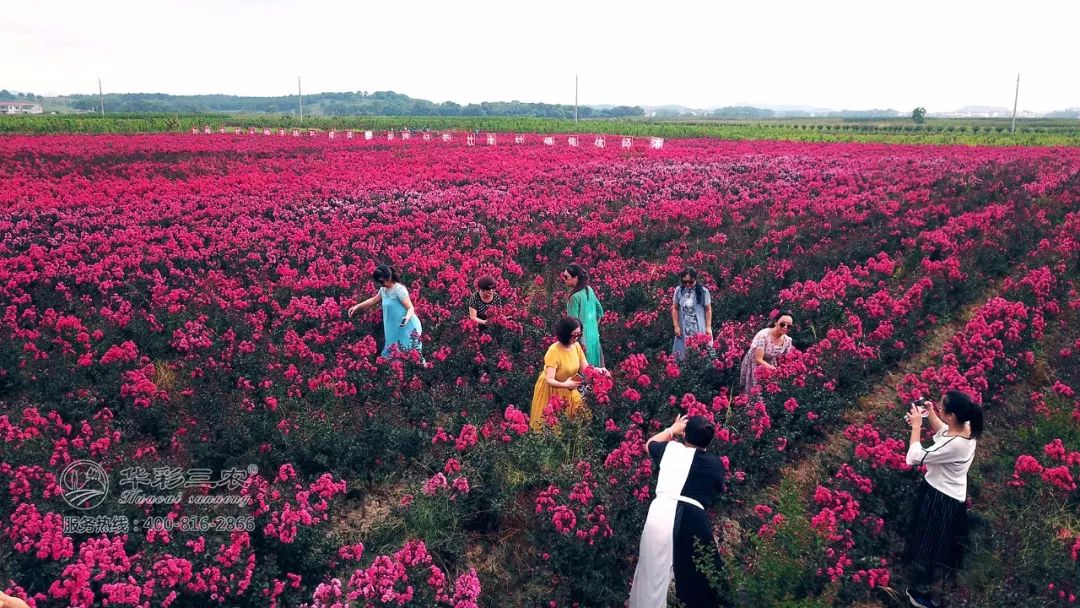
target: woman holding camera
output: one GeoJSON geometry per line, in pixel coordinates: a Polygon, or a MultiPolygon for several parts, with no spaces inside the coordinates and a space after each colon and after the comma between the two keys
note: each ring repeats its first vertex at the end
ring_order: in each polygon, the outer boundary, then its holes
{"type": "Polygon", "coordinates": [[[705,451],[715,436],[715,426],[702,416],[690,417],[679,415],[671,426],[650,438],[646,444],[646,449],[659,473],[656,485],[656,496],[650,506],[641,537],[638,562],[631,587],[628,608],[661,608],[667,606],[668,590],[673,573],[679,602],[688,608],[712,608],[719,605],[719,598],[706,577],[695,564],[695,545],[703,547],[715,573],[719,573],[720,562],[706,509],[724,489],[725,469],[720,458],[705,451]],[[677,435],[683,438],[682,442],[673,441],[677,435]]]}
{"type": "MultiPolygon", "coordinates": [[[[540,431],[544,421],[544,411],[552,397],[562,399],[566,404],[566,415],[573,416],[579,412],[583,404],[583,395],[577,390],[580,386],[586,370],[591,367],[580,344],[582,333],[582,323],[575,317],[563,317],[556,323],[555,332],[557,341],[548,348],[544,358],[544,367],[535,384],[530,413],[530,427],[535,431],[540,431]]],[[[598,367],[601,372],[606,374],[607,370],[598,367]]]]}
{"type": "Polygon", "coordinates": [[[400,281],[400,276],[397,270],[387,265],[379,265],[373,271],[371,277],[374,284],[378,286],[378,294],[355,305],[347,311],[351,318],[355,313],[381,303],[383,314],[383,322],[385,343],[381,356],[390,357],[395,349],[402,352],[411,350],[422,351],[422,326],[417,316],[407,288],[400,281]]]}
{"type": "Polygon", "coordinates": [[[926,474],[917,494],[906,554],[907,563],[917,569],[923,589],[908,588],[906,592],[912,605],[924,608],[939,608],[945,579],[962,565],[963,547],[968,531],[967,506],[967,473],[974,459],[977,438],[983,430],[983,416],[981,408],[965,393],[958,391],[947,391],[940,401],[941,415],[931,401],[924,402],[927,423],[934,434],[932,447],[924,448],[921,442],[923,414],[918,405],[912,404],[909,413],[911,431],[906,459],[908,466],[926,466],[926,474]]]}

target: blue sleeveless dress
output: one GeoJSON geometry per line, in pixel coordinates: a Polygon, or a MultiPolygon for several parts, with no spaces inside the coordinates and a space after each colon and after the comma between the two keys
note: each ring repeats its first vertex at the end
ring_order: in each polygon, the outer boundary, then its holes
{"type": "Polygon", "coordinates": [[[403,285],[399,283],[390,288],[380,287],[379,291],[383,315],[385,345],[381,354],[385,357],[390,357],[392,346],[396,344],[400,351],[413,350],[422,351],[422,344],[420,338],[422,331],[422,325],[415,313],[405,327],[400,326],[401,319],[406,315],[406,309],[401,300],[409,295],[408,289],[403,285]]]}

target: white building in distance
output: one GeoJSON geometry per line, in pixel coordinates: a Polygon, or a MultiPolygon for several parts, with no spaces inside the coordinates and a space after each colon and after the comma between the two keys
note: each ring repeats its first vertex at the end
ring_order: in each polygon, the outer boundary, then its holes
{"type": "Polygon", "coordinates": [[[0,114],[41,114],[43,111],[42,105],[37,103],[10,101],[0,101],[0,114]]]}

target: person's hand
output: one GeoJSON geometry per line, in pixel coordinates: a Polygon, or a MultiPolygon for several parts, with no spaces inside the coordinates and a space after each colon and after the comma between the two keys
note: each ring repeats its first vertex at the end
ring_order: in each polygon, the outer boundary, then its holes
{"type": "Polygon", "coordinates": [[[674,423],[669,428],[673,435],[682,435],[684,432],[689,418],[685,415],[678,415],[676,418],[674,423]]]}
{"type": "Polygon", "coordinates": [[[571,378],[563,382],[563,387],[567,389],[577,389],[581,384],[581,382],[571,378]]]}
{"type": "Polygon", "coordinates": [[[681,327],[677,325],[674,328],[674,333],[676,338],[682,338],[682,334],[681,327]]]}
{"type": "Polygon", "coordinates": [[[922,423],[922,414],[918,405],[914,404],[910,406],[909,413],[909,421],[913,429],[921,429],[922,423]]]}
{"type": "Polygon", "coordinates": [[[611,378],[612,376],[611,372],[605,367],[598,367],[594,368],[598,373],[608,378],[611,378]]]}
{"type": "Polygon", "coordinates": [[[361,305],[358,303],[348,309],[348,315],[350,318],[354,316],[355,313],[361,309],[361,305]]]}

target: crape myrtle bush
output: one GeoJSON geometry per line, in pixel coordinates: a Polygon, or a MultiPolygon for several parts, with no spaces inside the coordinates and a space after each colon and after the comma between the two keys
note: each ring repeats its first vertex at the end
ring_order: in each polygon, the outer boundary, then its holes
{"type": "MultiPolygon", "coordinates": [[[[968,482],[976,524],[967,571],[961,577],[957,599],[975,604],[1022,605],[1037,595],[1052,605],[1071,605],[1076,599],[1076,475],[1080,460],[1077,441],[1074,345],[1068,330],[1080,306],[1076,291],[1079,213],[1072,212],[1025,256],[1005,280],[999,295],[988,300],[942,348],[938,360],[901,383],[897,407],[884,417],[844,429],[845,449],[831,458],[824,481],[813,487],[804,505],[775,505],[776,510],[787,514],[777,522],[766,521],[753,552],[760,560],[783,546],[788,559],[800,558],[805,561],[804,579],[816,572],[818,587],[813,593],[845,603],[869,596],[873,587],[886,587],[904,572],[899,560],[910,523],[912,501],[922,472],[906,465],[907,438],[900,420],[904,403],[919,397],[935,398],[949,389],[965,390],[986,408],[988,434],[968,482]],[[1064,333],[1067,346],[1045,354],[1047,372],[1036,372],[1036,350],[1048,333],[1064,333]],[[1005,401],[1009,389],[1032,375],[1047,388],[1017,402],[1005,401]],[[793,538],[802,542],[789,549],[793,538]]],[[[757,514],[772,514],[774,506],[757,505],[757,514]]]]}
{"type": "MultiPolygon", "coordinates": [[[[882,369],[916,349],[928,331],[1058,225],[1077,202],[1066,195],[1080,160],[1077,151],[675,141],[658,151],[511,145],[469,148],[441,143],[164,136],[1,138],[0,397],[0,476],[7,495],[0,508],[0,574],[41,605],[347,605],[494,605],[504,600],[608,605],[625,596],[654,472],[642,444],[678,412],[703,413],[719,421],[716,448],[730,470],[729,506],[769,480],[809,439],[831,431],[850,402],[882,369]],[[193,534],[141,529],[125,535],[65,535],[58,518],[75,514],[58,495],[57,476],[65,463],[84,457],[112,472],[131,466],[258,467],[243,490],[255,530],[193,534]],[[557,274],[572,260],[587,265],[606,310],[601,329],[612,380],[592,379],[588,415],[567,421],[554,403],[546,433],[526,432],[531,392],[565,296],[557,274]],[[382,359],[379,311],[348,319],[346,308],[373,293],[369,271],[384,261],[400,268],[424,325],[424,355],[382,359]],[[713,294],[715,345],[696,345],[679,365],[669,357],[671,289],[684,266],[696,266],[713,294]],[[737,394],[738,365],[751,336],[778,307],[794,309],[796,354],[753,395],[737,394]],[[476,275],[492,273],[505,300],[483,333],[464,317],[476,275]],[[354,502],[378,495],[396,503],[384,520],[362,532],[335,522],[354,502]]],[[[199,510],[187,504],[132,507],[127,515],[185,516],[199,510]]]]}

